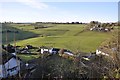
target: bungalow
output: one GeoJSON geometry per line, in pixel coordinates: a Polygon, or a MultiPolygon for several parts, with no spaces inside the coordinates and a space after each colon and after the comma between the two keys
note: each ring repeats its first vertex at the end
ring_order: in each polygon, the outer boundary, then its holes
{"type": "MultiPolygon", "coordinates": [[[[41,52],[41,54],[46,53],[55,54],[59,53],[60,49],[58,48],[51,48],[43,47],[39,47],[41,48],[37,51],[41,52]]],[[[64,54],[71,55],[69,56],[74,56],[72,52],[68,50],[64,49],[64,54]]]]}
{"type": "Polygon", "coordinates": [[[110,28],[105,28],[105,30],[106,32],[110,31],[110,28]]]}
{"type": "Polygon", "coordinates": [[[58,53],[60,49],[58,48],[51,48],[49,51],[49,53],[53,54],[57,54],[58,53]]]}
{"type": "Polygon", "coordinates": [[[64,49],[64,54],[66,54],[70,56],[74,56],[74,55],[71,51],[65,50],[64,49]]]}
{"type": "Polygon", "coordinates": [[[49,53],[49,48],[48,48],[44,46],[43,47],[39,47],[41,48],[37,51],[40,52],[41,54],[48,53],[49,53]]]}
{"type": "Polygon", "coordinates": [[[96,50],[96,54],[98,55],[102,55],[109,56],[109,51],[104,48],[105,49],[102,48],[100,48],[96,50]]]}
{"type": "Polygon", "coordinates": [[[93,26],[91,29],[90,27],[90,31],[96,31],[107,32],[111,30],[111,28],[105,28],[99,25],[97,25],[93,26]]]}
{"type": "Polygon", "coordinates": [[[6,78],[12,76],[14,76],[18,74],[20,70],[20,66],[21,62],[20,58],[16,57],[16,55],[12,54],[9,53],[4,50],[2,50],[2,52],[0,54],[0,61],[1,59],[0,68],[0,78],[6,78]]]}
{"type": "Polygon", "coordinates": [[[38,51],[39,52],[42,54],[47,53],[53,54],[57,54],[60,49],[56,48],[52,48],[44,47],[45,46],[41,47],[40,48],[38,51]]]}
{"type": "Polygon", "coordinates": [[[32,53],[28,50],[24,49],[19,52],[22,54],[28,54],[32,53]]]}
{"type": "Polygon", "coordinates": [[[65,49],[61,49],[61,51],[60,49],[58,53],[61,54],[59,55],[63,54],[67,56],[74,56],[74,54],[70,51],[65,49]]]}
{"type": "Polygon", "coordinates": [[[15,47],[10,44],[9,44],[6,46],[2,45],[2,49],[6,50],[7,52],[11,53],[15,52],[15,47]]]}

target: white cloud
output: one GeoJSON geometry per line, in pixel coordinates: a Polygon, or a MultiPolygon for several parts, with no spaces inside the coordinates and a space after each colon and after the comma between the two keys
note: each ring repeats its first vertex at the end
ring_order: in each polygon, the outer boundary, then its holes
{"type": "Polygon", "coordinates": [[[26,5],[33,8],[42,9],[48,8],[48,5],[40,1],[36,0],[0,0],[0,2],[18,2],[22,4],[26,5]]]}
{"type": "Polygon", "coordinates": [[[32,7],[33,8],[41,9],[48,8],[48,5],[42,2],[35,0],[16,0],[16,1],[28,6],[32,7]]]}

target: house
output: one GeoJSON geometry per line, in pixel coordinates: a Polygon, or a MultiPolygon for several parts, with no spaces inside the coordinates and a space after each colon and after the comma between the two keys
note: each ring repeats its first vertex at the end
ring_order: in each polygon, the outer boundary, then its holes
{"type": "Polygon", "coordinates": [[[71,51],[67,50],[64,50],[64,54],[71,55],[69,56],[74,56],[74,55],[71,51]]]}
{"type": "Polygon", "coordinates": [[[65,49],[61,49],[59,52],[59,54],[63,54],[67,56],[74,56],[74,54],[70,51],[65,49]]]}
{"type": "Polygon", "coordinates": [[[23,54],[30,54],[32,52],[30,52],[28,47],[27,46],[22,49],[20,49],[16,52],[23,54]]]}
{"type": "Polygon", "coordinates": [[[91,31],[95,28],[90,28],[90,32],[91,31]]]}
{"type": "Polygon", "coordinates": [[[48,48],[44,46],[40,47],[41,48],[37,51],[40,52],[41,54],[48,53],[49,53],[49,48],[48,48]]]}
{"type": "MultiPolygon", "coordinates": [[[[55,54],[59,53],[60,49],[58,48],[50,48],[44,47],[40,47],[40,49],[38,51],[42,54],[46,53],[55,54]]],[[[68,50],[64,49],[64,54],[71,55],[69,56],[74,56],[72,52],[68,50]]]]}
{"type": "Polygon", "coordinates": [[[53,54],[57,54],[58,53],[60,49],[58,48],[51,48],[49,51],[49,53],[53,54]]]}
{"type": "Polygon", "coordinates": [[[16,57],[16,55],[15,54],[11,54],[6,51],[2,49],[0,55],[0,61],[1,59],[0,66],[0,78],[6,78],[12,76],[14,76],[18,74],[20,70],[20,66],[21,62],[20,58],[16,57]]]}
{"type": "Polygon", "coordinates": [[[7,52],[11,53],[15,52],[15,47],[10,44],[9,44],[6,46],[2,45],[2,49],[6,50],[7,52]]]}
{"type": "Polygon", "coordinates": [[[106,32],[110,31],[110,28],[105,28],[105,30],[106,32]]]}
{"type": "Polygon", "coordinates": [[[32,53],[28,50],[24,49],[19,52],[22,54],[28,54],[32,53]]]}
{"type": "Polygon", "coordinates": [[[33,46],[31,45],[26,45],[25,49],[33,49],[33,46]]]}
{"type": "MultiPolygon", "coordinates": [[[[96,55],[102,55],[109,56],[109,51],[108,50],[104,48],[105,49],[102,48],[100,48],[96,50],[96,55]]],[[[110,50],[110,52],[111,52],[111,51],[110,50]]]]}
{"type": "Polygon", "coordinates": [[[107,32],[111,30],[110,28],[105,28],[101,26],[98,24],[97,24],[91,28],[90,27],[90,31],[98,31],[103,32],[107,32]]]}
{"type": "Polygon", "coordinates": [[[41,48],[37,51],[40,52],[41,54],[48,53],[53,54],[57,54],[60,49],[58,48],[51,48],[43,46],[44,47],[39,47],[41,48]]]}

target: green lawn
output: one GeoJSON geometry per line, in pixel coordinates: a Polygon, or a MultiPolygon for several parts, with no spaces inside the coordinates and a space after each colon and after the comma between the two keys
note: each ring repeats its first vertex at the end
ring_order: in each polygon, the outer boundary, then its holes
{"type": "Polygon", "coordinates": [[[23,54],[19,54],[16,56],[20,57],[23,61],[28,61],[39,57],[39,55],[35,55],[23,54]]]}

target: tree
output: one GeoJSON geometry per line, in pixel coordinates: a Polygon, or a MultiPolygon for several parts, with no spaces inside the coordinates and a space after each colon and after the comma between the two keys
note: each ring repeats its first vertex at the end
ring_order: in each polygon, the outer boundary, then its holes
{"type": "Polygon", "coordinates": [[[81,78],[85,77],[84,78],[86,77],[82,75],[80,74],[84,74],[84,69],[83,69],[71,60],[63,58],[57,55],[53,55],[46,58],[43,58],[42,62],[43,61],[41,64],[41,60],[40,58],[39,62],[40,60],[39,65],[37,69],[33,74],[32,76],[36,78],[41,78],[39,79],[44,78],[50,79],[51,77],[51,79],[58,78],[58,79],[62,78],[64,80],[64,79],[66,80],[71,78],[72,79],[77,78],[81,78]],[[42,76],[43,73],[43,78],[42,76]]]}
{"type": "Polygon", "coordinates": [[[117,74],[115,72],[116,68],[117,70],[120,69],[120,52],[119,54],[120,50],[120,44],[118,40],[119,36],[120,36],[119,31],[120,30],[114,30],[112,34],[113,34],[111,38],[111,39],[108,40],[104,42],[103,43],[101,46],[101,47],[109,52],[108,55],[109,53],[109,57],[107,57],[107,61],[108,60],[110,65],[113,65],[113,67],[108,69],[110,70],[107,76],[110,76],[116,78],[116,76],[118,77],[119,74],[120,76],[120,73],[117,72],[117,74]],[[106,48],[106,46],[107,46],[107,47],[106,48]],[[117,75],[115,75],[115,74],[116,74],[117,75]]]}

